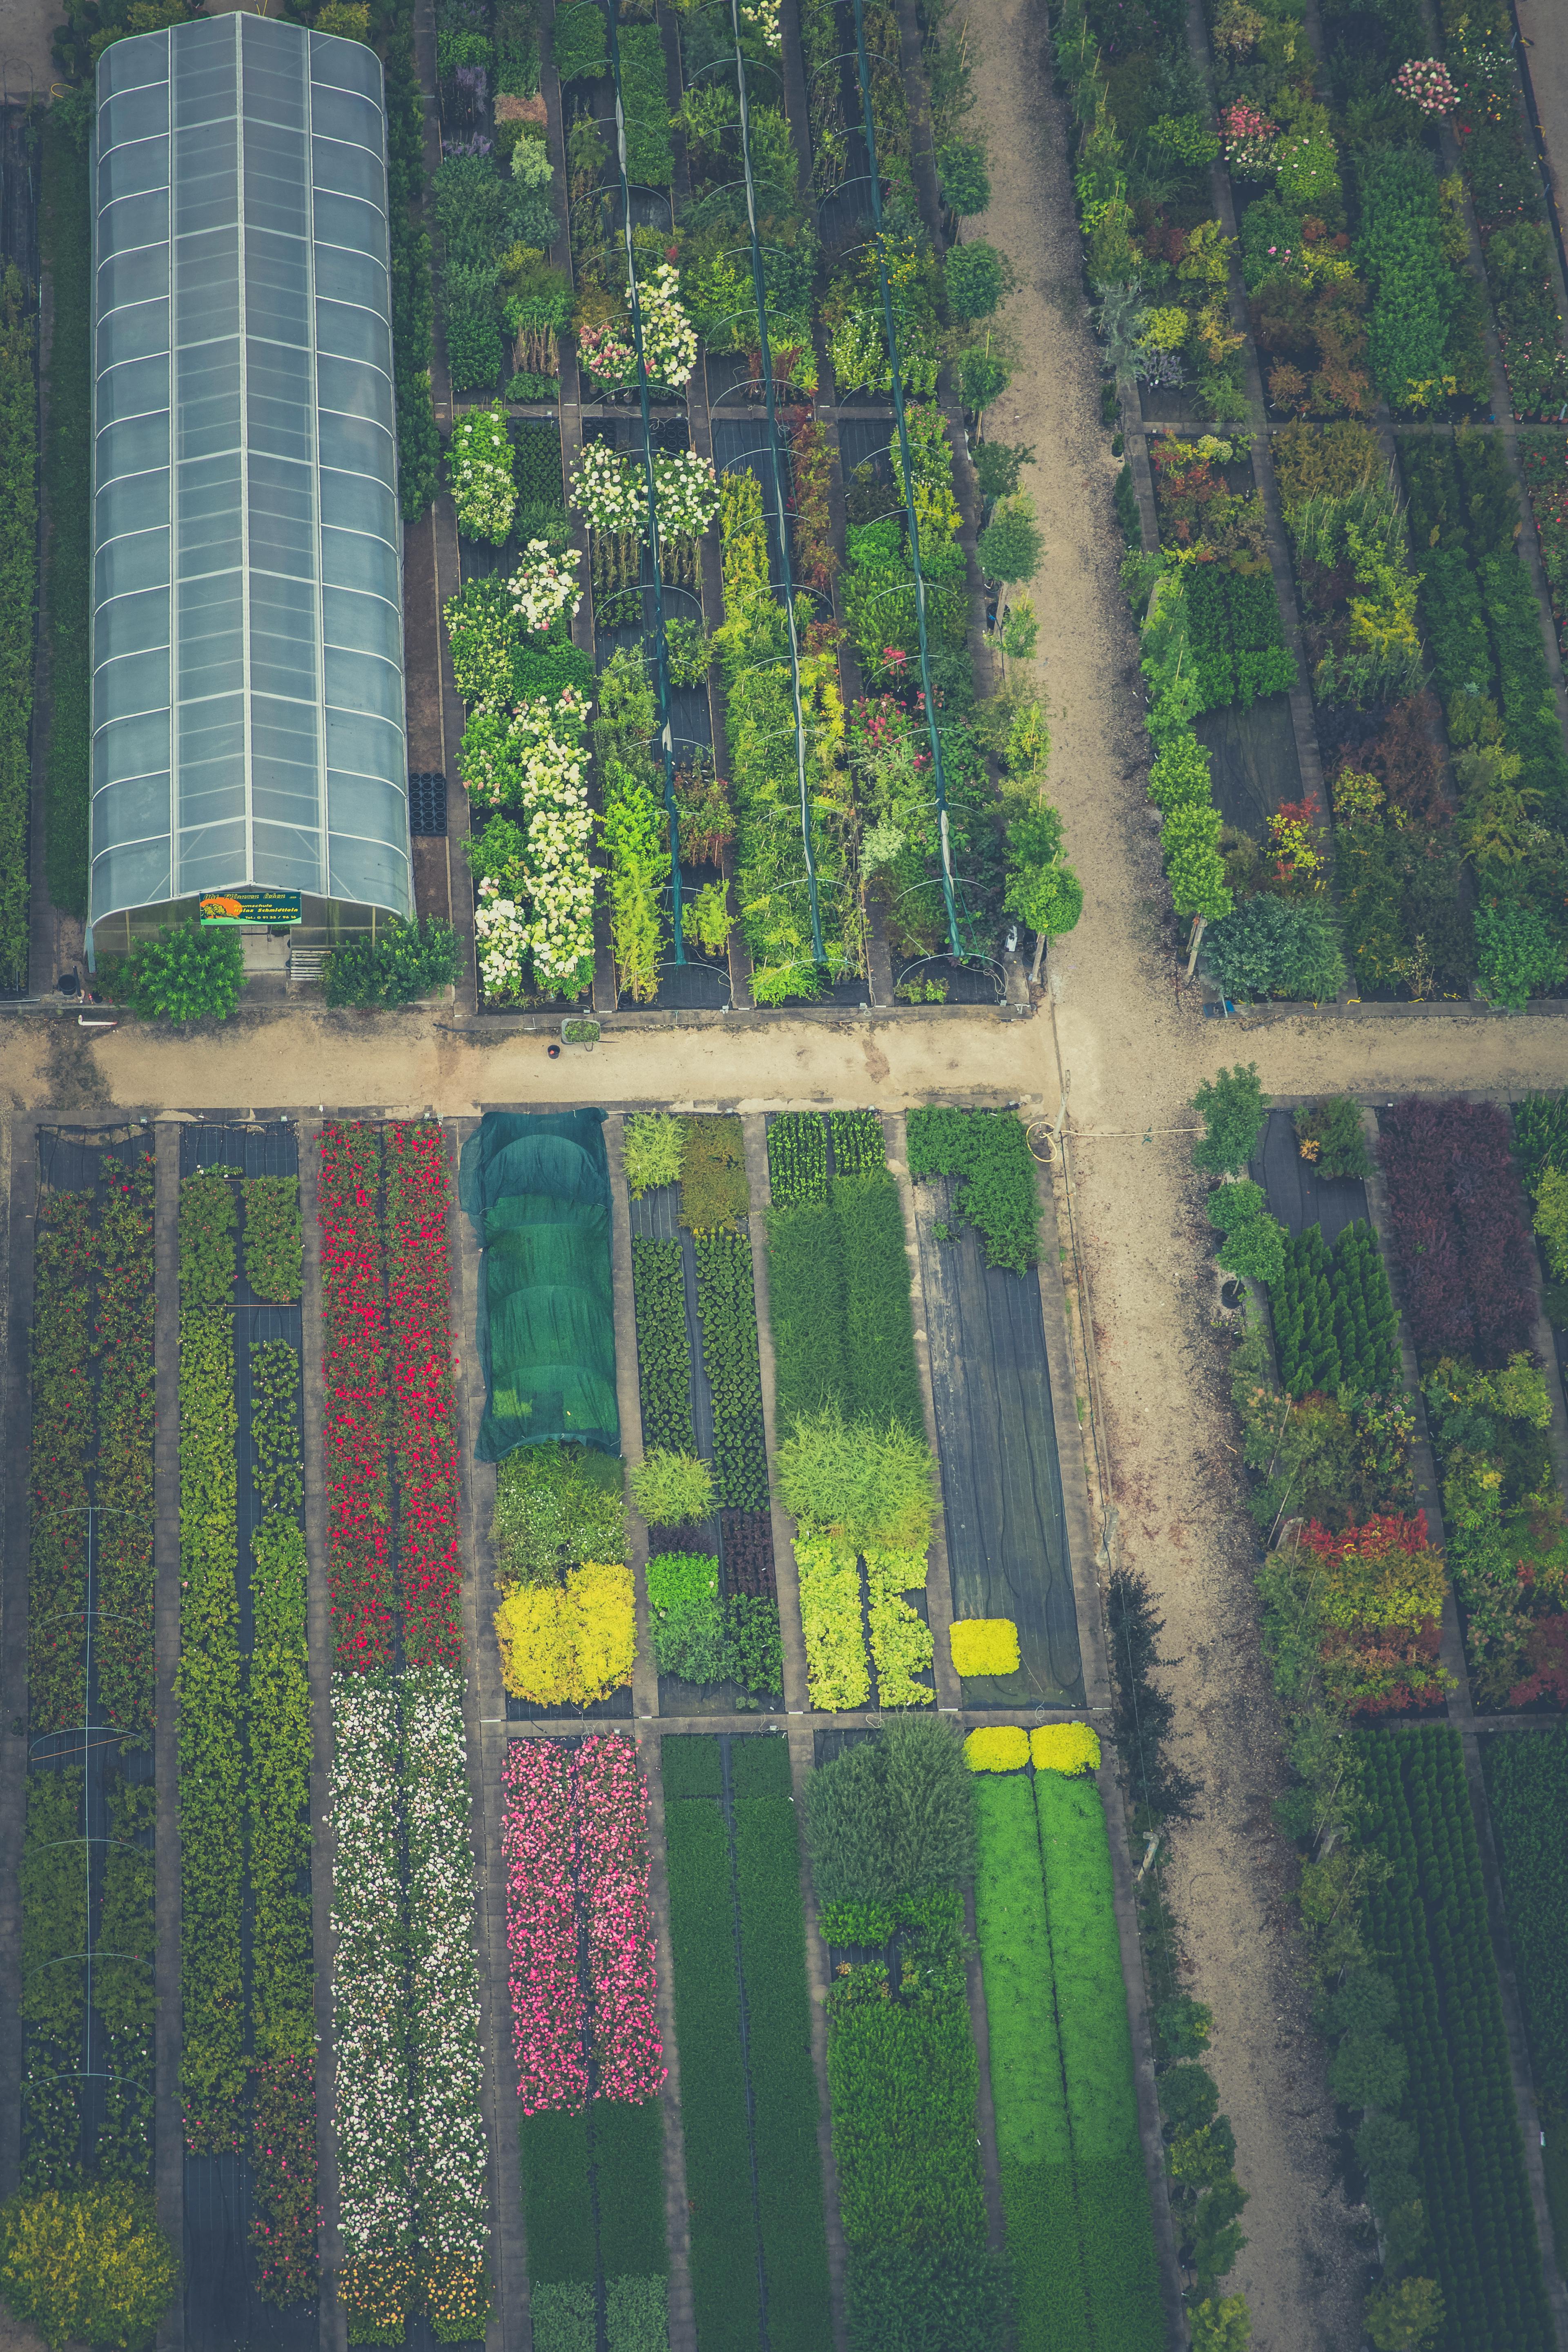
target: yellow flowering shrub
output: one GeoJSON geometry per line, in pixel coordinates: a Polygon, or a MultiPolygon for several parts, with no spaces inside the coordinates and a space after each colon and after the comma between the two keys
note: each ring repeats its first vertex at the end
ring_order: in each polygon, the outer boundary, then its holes
{"type": "Polygon", "coordinates": [[[1100,1746],[1097,1732],[1088,1724],[1069,1723],[1036,1727],[1030,1737],[1030,1759],[1037,1770],[1047,1769],[1070,1776],[1098,1769],[1100,1762],[1100,1746]]]}
{"type": "Polygon", "coordinates": [[[1022,1727],[996,1726],[979,1728],[968,1734],[964,1742],[965,1761],[971,1771],[1009,1772],[1020,1769],[1030,1760],[1030,1736],[1022,1727]]]}
{"type": "Polygon", "coordinates": [[[1016,1626],[1012,1620],[954,1620],[950,1630],[951,1653],[953,1668],[961,1677],[998,1676],[1016,1672],[1021,1661],[1016,1626]]]}
{"type": "Polygon", "coordinates": [[[138,2185],[123,2184],[16,2197],[0,2209],[0,2293],[16,2319],[36,2326],[54,2352],[68,2340],[144,2352],[153,2345],[161,2318],[181,2288],[181,2264],[156,2219],[151,2192],[138,2185]]]}
{"type": "Polygon", "coordinates": [[[523,1585],[512,1590],[494,1616],[505,1689],[537,1706],[585,1706],[630,1684],[635,1653],[635,1597],[632,1570],[622,1564],[586,1562],[568,1571],[563,1586],[523,1585]]]}

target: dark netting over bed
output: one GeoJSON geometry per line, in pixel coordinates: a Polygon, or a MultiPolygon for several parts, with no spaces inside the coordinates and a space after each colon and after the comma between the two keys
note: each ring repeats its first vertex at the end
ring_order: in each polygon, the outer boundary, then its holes
{"type": "Polygon", "coordinates": [[[602,1110],[549,1115],[489,1113],[462,1149],[459,1198],[484,1250],[476,1333],[487,1384],[487,1407],[476,1449],[479,1459],[495,1461],[519,1446],[569,1437],[619,1454],[610,1236],[610,1196],[602,1110]]]}

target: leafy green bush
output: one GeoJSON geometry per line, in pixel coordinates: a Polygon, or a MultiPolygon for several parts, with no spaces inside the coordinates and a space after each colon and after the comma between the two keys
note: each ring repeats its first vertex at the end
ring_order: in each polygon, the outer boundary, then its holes
{"type": "Polygon", "coordinates": [[[929,1888],[960,1885],[973,1874],[975,1849],[974,1777],[966,1769],[961,1738],[941,1719],[915,1717],[897,1720],[878,1735],[814,1770],[805,1783],[805,1832],[818,1901],[891,1901],[929,1888]]]}
{"type": "Polygon", "coordinates": [[[704,1362],[712,1395],[714,1487],[721,1507],[738,1510],[765,1510],[768,1507],[768,1486],[760,1372],[760,1358],[751,1248],[747,1236],[728,1227],[699,1232],[695,1237],[699,1318],[704,1362]]]}
{"type": "Polygon", "coordinates": [[[509,1583],[555,1584],[565,1570],[586,1562],[616,1563],[626,1560],[622,1464],[592,1447],[558,1443],[516,1449],[499,1463],[492,1536],[498,1571],[509,1583]]]}
{"type": "Polygon", "coordinates": [[[835,1171],[838,1176],[861,1175],[886,1166],[886,1140],[880,1115],[873,1109],[828,1113],[828,1121],[833,1148],[835,1171]]]}
{"type": "Polygon", "coordinates": [[[553,59],[563,87],[574,80],[598,78],[608,73],[607,40],[603,15],[592,5],[563,8],[550,35],[553,59]]]}
{"type": "Polygon", "coordinates": [[[458,968],[458,945],[451,927],[438,917],[422,917],[413,925],[396,923],[374,938],[355,939],[332,950],[325,960],[322,975],[327,1004],[336,1007],[391,1007],[404,1005],[434,994],[455,982],[458,968]]]}
{"type": "Polygon", "coordinates": [[[1293,1120],[1301,1148],[1301,1157],[1315,1166],[1320,1176],[1328,1181],[1365,1178],[1371,1168],[1360,1109],[1352,1097],[1339,1096],[1314,1103],[1298,1105],[1293,1120]]]}
{"type": "Polygon", "coordinates": [[[1232,912],[1206,929],[1202,946],[1202,961],[1226,996],[1240,1003],[1273,996],[1299,1001],[1332,1002],[1346,985],[1346,969],[1331,907],[1321,894],[1297,900],[1260,891],[1237,902],[1232,912]]]}
{"type": "Polygon", "coordinates": [[[767,1138],[771,1199],[776,1207],[792,1207],[826,1201],[827,1193],[826,1137],[820,1113],[774,1115],[768,1122],[767,1138]]]}
{"type": "Polygon", "coordinates": [[[680,1223],[698,1234],[735,1223],[749,1214],[750,1198],[741,1119],[736,1114],[704,1114],[685,1118],[680,1178],[680,1223]]]}
{"type": "Polygon", "coordinates": [[[768,1213],[769,1317],[774,1349],[776,1429],[786,1437],[800,1421],[835,1406],[842,1412],[850,1389],[846,1352],[845,1267],[841,1228],[833,1209],[825,1202],[773,1209],[768,1213]]]}
{"type": "Polygon", "coordinates": [[[990,317],[1016,284],[1016,274],[1005,256],[982,239],[953,246],[947,253],[943,267],[943,281],[949,308],[954,319],[966,322],[990,317]]]}
{"type": "Polygon", "coordinates": [[[437,492],[439,446],[431,391],[434,314],[429,235],[423,219],[426,189],[423,101],[414,48],[412,0],[392,0],[383,10],[377,41],[383,61],[388,130],[387,153],[394,371],[398,436],[400,508],[405,522],[416,521],[429,508],[437,492]]]}
{"type": "Polygon", "coordinates": [[[1441,205],[1436,170],[1426,150],[1376,148],[1365,152],[1359,170],[1363,215],[1356,256],[1373,288],[1373,300],[1368,325],[1370,358],[1378,390],[1396,410],[1430,399],[1447,369],[1447,322],[1453,301],[1453,279],[1443,254],[1441,205]]]}
{"type": "Polygon", "coordinates": [[[1243,1170],[1256,1150],[1266,1122],[1268,1105],[1258,1082],[1256,1065],[1237,1065],[1232,1069],[1221,1069],[1213,1082],[1204,1081],[1194,1093],[1193,1105],[1205,1122],[1205,1132],[1193,1147],[1193,1164],[1199,1171],[1215,1175],[1234,1174],[1243,1170]]]}
{"type": "Polygon", "coordinates": [[[719,1586],[718,1559],[691,1552],[653,1556],[647,1562],[647,1578],[655,1657],[658,1671],[699,1684],[715,1684],[727,1680],[729,1664],[719,1586]]]}
{"type": "Polygon", "coordinates": [[[987,167],[987,152],[984,141],[954,137],[941,142],[937,150],[937,165],[943,205],[961,217],[976,215],[989,209],[992,190],[987,167]]]}
{"type": "Polygon", "coordinates": [[[1285,1390],[1297,1398],[1314,1391],[1333,1395],[1344,1384],[1360,1391],[1397,1392],[1402,1376],[1396,1318],[1385,1271],[1371,1227],[1359,1220],[1341,1232],[1331,1255],[1318,1225],[1285,1242],[1281,1275],[1269,1294],[1280,1380],[1285,1390]]]}
{"type": "Polygon", "coordinates": [[[621,96],[626,132],[627,181],[643,188],[668,188],[673,176],[673,152],[670,137],[666,64],[660,31],[656,25],[621,24],[617,35],[621,96]]]}
{"type": "Polygon", "coordinates": [[[126,2183],[15,2197],[0,2209],[0,2292],[16,2319],[37,2327],[53,2352],[70,2341],[117,2347],[117,2352],[148,2352],[164,2314],[180,2290],[181,2264],[158,2223],[150,2190],[126,2183]]]}
{"type": "Polygon", "coordinates": [[[1528,901],[1505,899],[1476,908],[1475,930],[1481,991],[1491,1003],[1519,1010],[1532,996],[1561,986],[1568,978],[1568,953],[1537,907],[1528,901]]]}
{"type": "Polygon", "coordinates": [[[669,1527],[706,1520],[711,1516],[714,1504],[713,1475],[708,1465],[693,1454],[654,1449],[630,1473],[630,1484],[637,1507],[649,1525],[669,1527]]]}
{"type": "Polygon", "coordinates": [[[237,1004],[244,976],[243,951],[237,931],[187,923],[174,930],[161,929],[156,939],[137,942],[125,969],[125,983],[131,1003],[141,1016],[183,1021],[204,1018],[227,1019],[237,1004]]]}
{"type": "Polygon", "coordinates": [[[807,1529],[831,1533],[855,1549],[923,1550],[929,1542],[934,1505],[932,1456],[923,1441],[895,1422],[881,1429],[866,1422],[848,1423],[831,1403],[817,1414],[800,1417],[776,1449],[780,1492],[785,1507],[807,1529]]]}
{"type": "Polygon", "coordinates": [[[1039,1206],[1035,1167],[1023,1126],[1014,1111],[970,1111],[920,1105],[908,1114],[909,1165],[911,1179],[918,1181],[941,1174],[961,1179],[952,1204],[953,1214],[975,1227],[982,1238],[987,1264],[1020,1272],[1037,1262],[1039,1206]]]}
{"type": "Polygon", "coordinates": [[[279,1302],[292,1302],[300,1297],[302,1275],[302,1241],[297,1178],[258,1177],[243,1179],[245,1271],[247,1279],[258,1298],[279,1302]]]}
{"type": "Polygon", "coordinates": [[[889,2245],[853,2249],[848,2261],[846,2296],[850,2352],[992,2352],[1005,2337],[1009,2303],[1007,2258],[991,2253],[984,2245],[962,2243],[889,2245]]]}
{"type": "Polygon", "coordinates": [[[1038,570],[1043,555],[1043,535],[1036,520],[1032,499],[1021,492],[998,502],[992,518],[978,538],[977,553],[983,571],[989,579],[1010,586],[1031,580],[1038,570]]]}
{"type": "Polygon", "coordinates": [[[632,1241],[633,1279],[643,1438],[646,1445],[684,1457],[697,1453],[691,1413],[691,1351],[688,1334],[681,1244],[678,1239],[660,1240],[637,1234],[632,1241]]]}

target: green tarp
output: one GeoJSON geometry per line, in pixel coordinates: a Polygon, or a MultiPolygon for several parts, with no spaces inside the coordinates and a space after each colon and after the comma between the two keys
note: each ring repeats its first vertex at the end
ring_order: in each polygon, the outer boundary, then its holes
{"type": "Polygon", "coordinates": [[[462,1150],[459,1198],[483,1248],[477,1337],[487,1388],[487,1407],[476,1449],[479,1459],[495,1461],[520,1446],[566,1438],[592,1444],[614,1454],[620,1451],[616,1381],[609,1186],[602,1110],[584,1110],[562,1115],[489,1113],[462,1150]]]}

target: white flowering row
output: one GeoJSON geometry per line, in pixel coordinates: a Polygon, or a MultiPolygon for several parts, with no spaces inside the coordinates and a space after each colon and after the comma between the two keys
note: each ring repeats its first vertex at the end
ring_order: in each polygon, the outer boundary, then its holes
{"type": "MultiPolygon", "coordinates": [[[[646,530],[647,488],[642,471],[603,441],[585,444],[573,473],[572,498],[594,530],[611,532],[646,530]]],[[[666,537],[700,535],[718,512],[720,491],[711,466],[693,451],[655,454],[653,467],[659,530],[666,537]]]]}
{"type": "Polygon", "coordinates": [[[352,2317],[376,2318],[388,2296],[407,2307],[414,2284],[405,1933],[400,1861],[398,1710],[395,1695],[361,1675],[334,1676],[331,1822],[335,1839],[331,1911],[332,1938],[331,2000],[344,2300],[352,2317]]]}
{"type": "Polygon", "coordinates": [[[459,411],[456,418],[448,451],[448,478],[456,506],[459,533],[501,545],[509,536],[517,499],[513,471],[513,453],[508,434],[505,408],[498,403],[494,407],[459,411]]]}
{"type": "MultiPolygon", "coordinates": [[[[679,299],[679,271],[668,261],[658,263],[649,276],[637,281],[645,367],[651,381],[674,388],[688,383],[697,362],[698,339],[695,328],[679,299]]],[[[632,293],[628,283],[628,304],[632,293]]]]}
{"type": "Polygon", "coordinates": [[[578,583],[578,557],[574,551],[564,559],[555,557],[544,541],[530,541],[518,571],[506,584],[512,610],[529,634],[543,634],[567,608],[574,617],[583,602],[578,583]]]}
{"type": "Polygon", "coordinates": [[[461,1709],[461,1675],[445,1666],[428,1666],[408,1674],[401,1686],[408,1859],[410,2064],[416,2196],[422,2265],[433,2306],[442,2300],[439,2286],[480,2299],[488,2239],[488,2151],[480,2107],[479,1985],[475,1935],[476,1894],[470,1835],[470,1793],[461,1709]]]}

